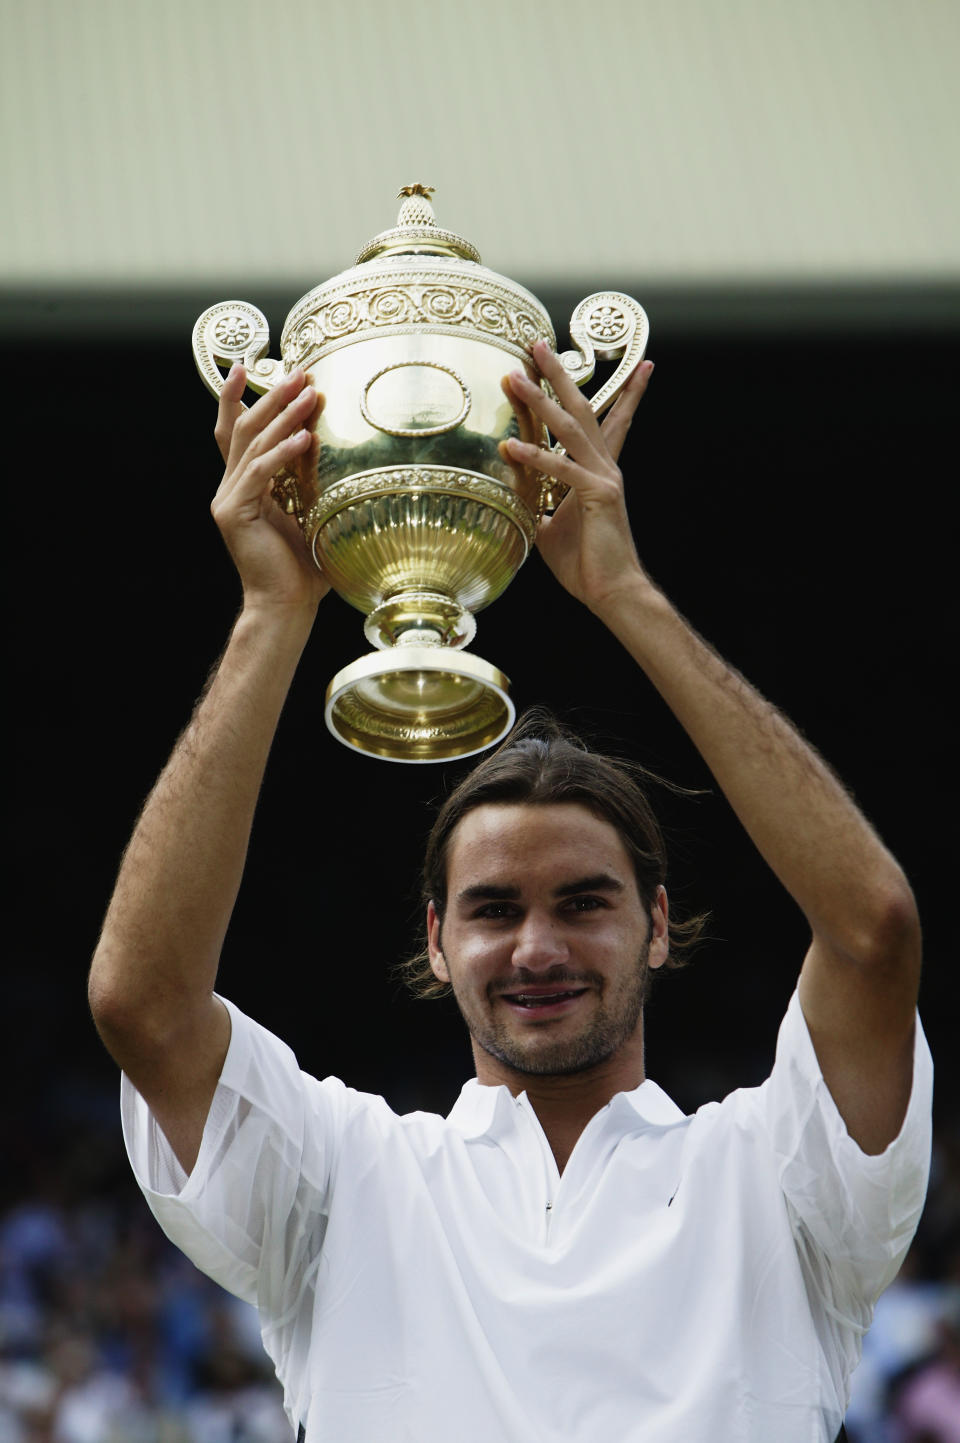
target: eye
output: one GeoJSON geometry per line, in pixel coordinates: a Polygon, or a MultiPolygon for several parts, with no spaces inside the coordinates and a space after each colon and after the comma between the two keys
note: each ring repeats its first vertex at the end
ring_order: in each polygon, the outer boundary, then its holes
{"type": "Polygon", "coordinates": [[[517,909],[516,904],[509,901],[489,901],[478,907],[472,914],[473,918],[496,921],[511,918],[516,915],[517,909]]]}
{"type": "Polygon", "coordinates": [[[566,909],[578,914],[590,912],[607,907],[607,902],[602,898],[595,895],[579,895],[570,898],[565,902],[566,909]]]}

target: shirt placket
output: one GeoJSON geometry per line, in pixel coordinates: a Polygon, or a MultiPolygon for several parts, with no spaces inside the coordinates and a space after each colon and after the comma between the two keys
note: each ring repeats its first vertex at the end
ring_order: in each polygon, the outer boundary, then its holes
{"type": "Polygon", "coordinates": [[[541,1163],[538,1192],[539,1200],[538,1208],[539,1218],[538,1238],[541,1243],[546,1246],[551,1242],[558,1213],[558,1200],[561,1189],[562,1180],[551,1148],[535,1111],[524,1093],[517,1101],[517,1105],[524,1118],[523,1126],[530,1130],[535,1140],[541,1163]]]}

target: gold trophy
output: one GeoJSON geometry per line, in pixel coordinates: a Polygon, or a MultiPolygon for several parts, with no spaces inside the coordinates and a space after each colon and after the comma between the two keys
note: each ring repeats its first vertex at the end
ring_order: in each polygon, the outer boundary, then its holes
{"type": "MultiPolygon", "coordinates": [[[[275,477],[273,495],[297,519],[313,557],[338,594],[366,615],[364,634],[375,649],[339,671],[327,688],[325,721],[336,738],[358,751],[400,762],[431,762],[471,755],[501,740],[515,720],[507,679],[496,667],[463,649],[475,635],[474,613],[501,595],[527,556],[543,513],[559,499],[554,481],[504,459],[499,445],[518,432],[518,418],[500,383],[506,372],[519,367],[539,381],[529,350],[541,338],[556,347],[550,316],[530,291],[483,266],[473,244],[436,224],[427,185],[404,186],[398,223],[363,246],[354,266],[310,291],[290,311],[281,335],[282,361],[266,358],[270,330],[260,310],[234,299],[210,306],[195,323],[192,348],[201,377],[215,396],[223,389],[221,368],[242,361],[251,388],[263,394],[298,364],[326,401],[313,426],[320,447],[275,477]]],[[[570,320],[571,349],[559,358],[579,386],[593,377],[596,358],[621,362],[590,403],[599,415],[612,403],[645,351],[649,328],[642,306],[625,294],[601,291],[580,302],[570,320]]],[[[538,422],[533,440],[550,445],[538,422]]]]}

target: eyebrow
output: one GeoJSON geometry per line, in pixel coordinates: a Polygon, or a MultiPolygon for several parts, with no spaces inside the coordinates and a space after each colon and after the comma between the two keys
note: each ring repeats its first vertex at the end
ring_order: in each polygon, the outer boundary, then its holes
{"type": "Polygon", "coordinates": [[[558,897],[564,897],[585,892],[609,892],[614,893],[624,891],[624,883],[607,873],[597,873],[558,887],[554,889],[554,895],[558,897]]]}
{"type": "MultiPolygon", "coordinates": [[[[553,889],[553,895],[559,899],[588,892],[620,893],[624,891],[624,884],[612,875],[605,873],[598,873],[562,884],[553,889]]],[[[465,888],[457,894],[457,903],[468,903],[480,900],[516,900],[521,896],[521,890],[518,886],[506,884],[482,883],[465,888]]]]}

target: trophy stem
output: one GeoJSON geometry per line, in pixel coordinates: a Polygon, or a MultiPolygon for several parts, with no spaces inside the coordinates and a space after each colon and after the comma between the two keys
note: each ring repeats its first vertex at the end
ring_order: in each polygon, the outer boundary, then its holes
{"type": "Polygon", "coordinates": [[[458,649],[468,644],[476,633],[476,623],[472,613],[448,595],[433,591],[410,589],[398,592],[387,598],[369,614],[363,628],[369,643],[382,650],[397,646],[439,646],[458,649]]]}

